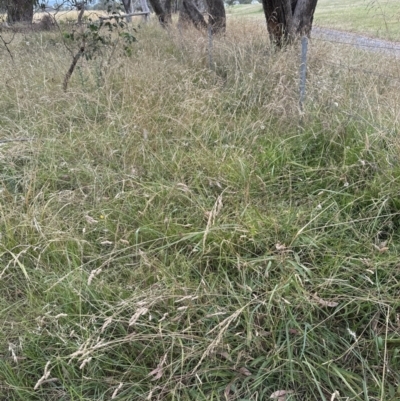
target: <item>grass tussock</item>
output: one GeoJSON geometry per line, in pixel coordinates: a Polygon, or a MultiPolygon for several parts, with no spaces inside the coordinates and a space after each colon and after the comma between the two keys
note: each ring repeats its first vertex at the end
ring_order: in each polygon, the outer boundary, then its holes
{"type": "Polygon", "coordinates": [[[336,48],[320,42],[310,44],[306,109],[301,116],[298,104],[299,50],[295,48],[278,53],[269,48],[265,27],[230,20],[227,36],[214,41],[210,69],[207,37],[195,31],[164,30],[153,24],[139,29],[131,57],[111,56],[106,51],[91,61],[81,60],[65,94],[61,85],[72,58],[55,33],[19,35],[10,46],[14,61],[1,49],[0,133],[3,139],[29,139],[22,142],[2,142],[0,150],[0,317],[0,400],[264,400],[281,393],[280,400],[398,400],[399,387],[399,248],[400,202],[398,118],[400,100],[398,63],[384,56],[336,48]]]}

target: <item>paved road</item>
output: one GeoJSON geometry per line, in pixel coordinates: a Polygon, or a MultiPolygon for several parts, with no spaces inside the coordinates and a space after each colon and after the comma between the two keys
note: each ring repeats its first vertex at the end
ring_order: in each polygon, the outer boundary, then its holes
{"type": "Polygon", "coordinates": [[[375,52],[381,52],[393,55],[397,58],[400,58],[400,42],[393,42],[369,37],[358,34],[342,31],[314,26],[312,30],[312,35],[317,39],[321,39],[333,42],[339,42],[343,44],[348,44],[360,49],[375,52]]]}

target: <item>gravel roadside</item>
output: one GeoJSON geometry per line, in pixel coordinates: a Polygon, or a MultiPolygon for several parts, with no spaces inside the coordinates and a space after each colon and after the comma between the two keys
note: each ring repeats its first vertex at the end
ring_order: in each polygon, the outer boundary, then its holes
{"type": "Polygon", "coordinates": [[[320,39],[332,42],[337,42],[341,44],[348,44],[360,49],[375,52],[381,52],[395,56],[396,58],[400,58],[400,42],[393,42],[361,35],[359,34],[315,26],[312,29],[312,34],[316,39],[320,39]]]}

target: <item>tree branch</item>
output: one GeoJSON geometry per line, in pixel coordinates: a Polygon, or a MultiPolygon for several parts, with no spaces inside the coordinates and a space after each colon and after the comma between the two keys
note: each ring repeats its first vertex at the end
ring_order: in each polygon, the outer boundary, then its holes
{"type": "Polygon", "coordinates": [[[70,66],[69,70],[68,70],[64,79],[63,86],[64,91],[68,90],[67,89],[69,80],[72,75],[73,72],[79,59],[83,54],[85,50],[85,44],[83,41],[79,50],[75,55],[70,66]]]}
{"type": "Polygon", "coordinates": [[[14,32],[12,37],[11,40],[7,41],[6,42],[0,33],[0,40],[1,40],[9,55],[13,62],[14,62],[14,59],[12,54],[8,46],[13,40],[15,36],[15,32],[14,32]]]}

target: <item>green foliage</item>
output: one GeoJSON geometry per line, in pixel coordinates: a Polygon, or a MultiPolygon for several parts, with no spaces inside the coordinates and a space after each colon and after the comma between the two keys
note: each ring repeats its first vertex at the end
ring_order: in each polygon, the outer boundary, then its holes
{"type": "Polygon", "coordinates": [[[100,20],[100,22],[93,22],[90,18],[88,24],[86,24],[84,29],[63,33],[63,37],[69,44],[76,43],[79,45],[84,44],[84,49],[83,56],[88,60],[90,60],[101,55],[103,50],[110,48],[116,48],[121,39],[123,43],[123,53],[129,57],[132,53],[132,46],[135,41],[136,43],[136,37],[131,32],[127,30],[127,24],[117,14],[110,20],[100,20]]]}

